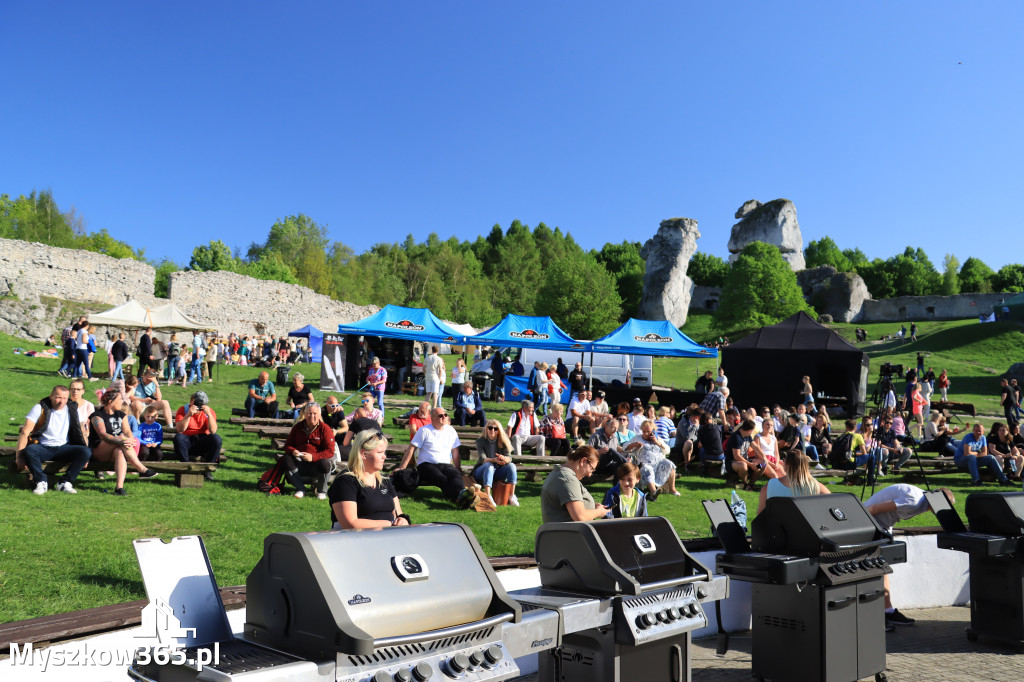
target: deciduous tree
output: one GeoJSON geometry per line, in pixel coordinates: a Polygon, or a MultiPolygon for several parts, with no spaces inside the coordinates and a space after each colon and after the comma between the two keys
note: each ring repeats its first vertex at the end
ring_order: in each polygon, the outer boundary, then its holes
{"type": "Polygon", "coordinates": [[[774,324],[800,311],[814,312],[804,299],[795,274],[783,258],[778,248],[761,242],[752,242],[745,247],[730,267],[722,292],[719,307],[715,314],[714,324],[719,329],[726,331],[755,328],[774,324]]]}

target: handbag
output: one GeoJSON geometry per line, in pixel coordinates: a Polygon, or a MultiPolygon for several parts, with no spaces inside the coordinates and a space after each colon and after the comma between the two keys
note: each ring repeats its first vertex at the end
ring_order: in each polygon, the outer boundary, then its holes
{"type": "Polygon", "coordinates": [[[564,439],[566,434],[565,429],[565,425],[563,421],[559,423],[553,424],[551,426],[551,437],[558,439],[564,439]]]}

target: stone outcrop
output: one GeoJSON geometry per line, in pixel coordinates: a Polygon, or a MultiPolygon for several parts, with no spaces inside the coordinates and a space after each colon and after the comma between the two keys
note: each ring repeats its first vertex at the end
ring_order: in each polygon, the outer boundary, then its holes
{"type": "Polygon", "coordinates": [[[758,241],[778,247],[784,258],[794,271],[804,270],[805,266],[802,237],[794,204],[787,199],[777,199],[763,204],[754,200],[746,201],[735,214],[741,220],[732,227],[728,248],[731,254],[730,262],[734,261],[739,253],[749,243],[758,241]]]}
{"type": "Polygon", "coordinates": [[[797,273],[797,280],[806,300],[821,315],[828,315],[836,321],[847,323],[858,321],[864,302],[870,299],[870,294],[863,279],[855,273],[838,273],[834,267],[826,265],[803,270],[797,273]]]}
{"type": "Polygon", "coordinates": [[[1006,372],[1000,375],[1000,378],[1005,378],[1008,380],[1017,379],[1018,383],[1024,385],[1024,363],[1013,363],[1006,372]]]}
{"type": "Polygon", "coordinates": [[[646,260],[643,295],[638,314],[641,319],[658,320],[667,320],[678,327],[686,323],[693,284],[686,274],[689,262],[697,248],[696,241],[701,235],[697,227],[697,221],[689,218],[671,218],[661,222],[655,237],[645,242],[640,254],[646,260]]]}
{"type": "Polygon", "coordinates": [[[360,306],[335,300],[298,285],[258,279],[226,271],[208,272],[183,271],[170,274],[169,296],[172,302],[186,314],[201,322],[207,322],[225,333],[232,331],[241,334],[272,334],[277,336],[309,324],[327,332],[336,332],[339,323],[356,321],[377,312],[378,306],[360,306]]]}

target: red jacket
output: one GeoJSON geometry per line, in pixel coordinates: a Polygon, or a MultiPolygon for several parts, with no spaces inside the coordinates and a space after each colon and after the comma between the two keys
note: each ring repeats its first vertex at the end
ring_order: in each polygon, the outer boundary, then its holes
{"type": "Polygon", "coordinates": [[[291,453],[295,452],[312,454],[315,461],[333,457],[335,444],[333,430],[322,420],[312,432],[308,432],[306,423],[303,419],[293,427],[285,443],[285,451],[291,453]]]}

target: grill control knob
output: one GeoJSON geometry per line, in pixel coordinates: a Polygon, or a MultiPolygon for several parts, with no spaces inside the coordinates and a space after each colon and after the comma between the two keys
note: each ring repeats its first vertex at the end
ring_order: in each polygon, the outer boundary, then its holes
{"type": "Polygon", "coordinates": [[[484,651],[484,655],[488,663],[492,665],[495,664],[501,660],[503,655],[502,649],[496,645],[491,645],[484,651]]]}
{"type": "Polygon", "coordinates": [[[699,615],[699,608],[696,603],[692,603],[687,606],[688,614],[692,617],[699,615]]]}
{"type": "Polygon", "coordinates": [[[482,651],[473,651],[469,656],[469,661],[472,666],[481,666],[484,661],[484,657],[482,651]]]}
{"type": "Polygon", "coordinates": [[[681,615],[678,609],[673,606],[665,611],[665,616],[668,622],[676,621],[681,615]]]}
{"type": "Polygon", "coordinates": [[[431,678],[433,672],[431,666],[425,662],[419,662],[412,670],[413,677],[419,682],[425,682],[431,678]]]}
{"type": "Polygon", "coordinates": [[[460,673],[468,669],[470,662],[469,658],[464,654],[458,653],[448,660],[448,667],[455,673],[460,673]]]}
{"type": "Polygon", "coordinates": [[[836,564],[830,568],[830,571],[834,573],[835,575],[839,575],[845,573],[846,571],[845,567],[841,564],[836,564]]]}
{"type": "Polygon", "coordinates": [[[403,668],[399,670],[395,673],[393,678],[395,682],[411,682],[412,678],[412,674],[408,670],[403,668]]]}
{"type": "Polygon", "coordinates": [[[637,617],[636,622],[637,626],[642,630],[649,628],[656,624],[657,620],[653,615],[649,613],[645,613],[637,617]]]}
{"type": "Polygon", "coordinates": [[[392,676],[384,670],[376,672],[373,678],[373,682],[392,682],[392,676]]]}

